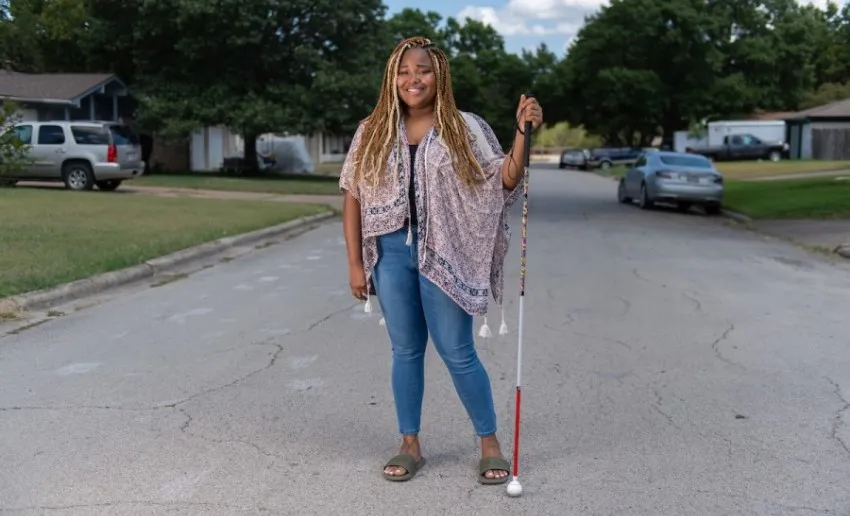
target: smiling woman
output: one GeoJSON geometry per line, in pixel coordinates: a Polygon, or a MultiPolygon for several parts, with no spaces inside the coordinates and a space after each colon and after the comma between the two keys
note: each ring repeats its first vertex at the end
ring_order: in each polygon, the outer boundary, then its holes
{"type": "MultiPolygon", "coordinates": [[[[399,431],[402,435],[401,452],[386,463],[383,472],[386,479],[399,482],[413,477],[422,465],[422,454],[418,438],[424,389],[424,353],[429,334],[450,373],[480,442],[479,481],[486,484],[505,483],[511,466],[502,456],[496,434],[497,425],[489,377],[476,353],[473,332],[473,315],[485,315],[481,336],[490,334],[486,319],[489,295],[502,306],[503,265],[509,242],[507,211],[517,197],[523,169],[525,133],[517,130],[512,151],[505,155],[490,126],[477,115],[460,111],[455,104],[447,54],[423,37],[401,41],[388,60],[377,106],[358,128],[340,176],[340,187],[345,193],[343,222],[348,254],[351,292],[371,310],[371,295],[376,292],[390,338],[393,359],[391,376],[399,431]]],[[[522,97],[513,123],[518,128],[528,122],[536,129],[542,122],[542,111],[535,99],[522,97]]]]}

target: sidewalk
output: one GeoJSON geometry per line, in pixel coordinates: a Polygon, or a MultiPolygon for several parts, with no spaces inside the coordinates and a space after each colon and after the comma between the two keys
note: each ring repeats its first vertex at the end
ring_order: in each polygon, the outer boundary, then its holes
{"type": "Polygon", "coordinates": [[[831,251],[842,245],[850,245],[850,221],[846,220],[766,220],[764,221],[753,221],[752,226],[757,230],[766,234],[795,241],[805,245],[825,248],[831,251]]]}
{"type": "MultiPolygon", "coordinates": [[[[120,189],[115,192],[116,195],[129,194],[153,195],[161,197],[185,197],[211,199],[242,200],[252,200],[270,202],[324,204],[336,210],[342,210],[343,195],[289,195],[255,192],[248,192],[162,187],[136,186],[126,182],[120,189]]],[[[63,183],[24,182],[20,182],[19,186],[32,186],[42,188],[64,188],[63,183]]]]}
{"type": "Polygon", "coordinates": [[[288,195],[254,192],[246,192],[181,188],[135,186],[128,185],[121,190],[127,193],[133,193],[166,197],[184,197],[237,200],[252,200],[272,202],[311,203],[325,204],[337,209],[342,209],[343,195],[298,195],[292,194],[288,195]]]}

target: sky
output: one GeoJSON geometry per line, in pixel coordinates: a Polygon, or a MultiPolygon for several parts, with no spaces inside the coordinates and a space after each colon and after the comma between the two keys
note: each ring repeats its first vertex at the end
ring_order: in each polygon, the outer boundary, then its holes
{"type": "MultiPolygon", "coordinates": [[[[562,57],[567,46],[584,22],[585,16],[598,10],[605,0],[384,0],[391,14],[408,7],[426,11],[433,10],[443,15],[444,19],[451,16],[463,21],[467,17],[481,21],[494,27],[505,39],[507,51],[519,53],[524,47],[532,51],[544,41],[551,50],[562,57]]],[[[811,3],[823,7],[827,0],[800,0],[801,3],[811,3]]]]}

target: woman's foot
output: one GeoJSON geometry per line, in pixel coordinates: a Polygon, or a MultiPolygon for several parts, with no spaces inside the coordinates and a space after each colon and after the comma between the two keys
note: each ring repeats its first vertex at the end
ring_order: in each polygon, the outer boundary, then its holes
{"type": "MultiPolygon", "coordinates": [[[[399,454],[407,454],[412,456],[417,463],[421,461],[422,457],[419,441],[417,435],[405,435],[400,449],[399,454]]],[[[384,469],[384,473],[389,476],[394,476],[398,477],[406,475],[409,472],[404,467],[388,465],[384,469]]]]}
{"type": "MultiPolygon", "coordinates": [[[[503,458],[501,452],[499,443],[495,435],[491,436],[481,438],[481,455],[482,459],[490,457],[494,457],[503,458]]],[[[488,479],[501,479],[505,478],[509,475],[509,471],[498,469],[491,469],[484,472],[484,477],[488,479]]]]}

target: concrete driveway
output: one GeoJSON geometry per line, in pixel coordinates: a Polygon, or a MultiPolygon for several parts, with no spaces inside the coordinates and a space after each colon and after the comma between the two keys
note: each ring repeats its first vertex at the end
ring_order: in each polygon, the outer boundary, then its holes
{"type": "MultiPolygon", "coordinates": [[[[750,515],[850,514],[850,318],[850,269],[781,242],[728,227],[721,219],[667,212],[648,212],[615,203],[615,183],[587,173],[537,169],[532,176],[529,238],[522,463],[523,498],[507,499],[503,486],[479,486],[475,481],[476,442],[444,367],[430,347],[422,442],[429,462],[413,482],[393,485],[380,478],[380,467],[397,447],[389,374],[389,345],[378,313],[368,317],[348,293],[344,248],[339,223],[155,288],[143,286],[67,315],[0,339],[0,513],[31,515],[224,515],[239,514],[324,515],[436,514],[459,515],[750,515]]],[[[510,452],[515,370],[518,246],[514,244],[508,270],[510,336],[480,341],[480,353],[493,380],[505,453],[510,452]]]]}

